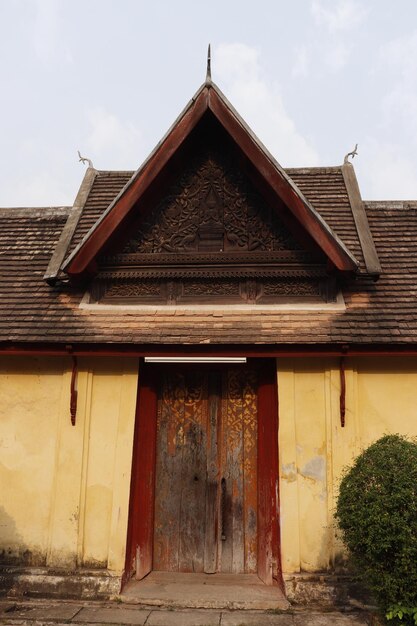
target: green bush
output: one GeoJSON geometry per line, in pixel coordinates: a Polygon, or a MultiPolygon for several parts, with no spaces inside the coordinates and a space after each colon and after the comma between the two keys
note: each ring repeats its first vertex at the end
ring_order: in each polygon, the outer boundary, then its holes
{"type": "Polygon", "coordinates": [[[344,539],[360,576],[370,589],[381,609],[395,622],[414,624],[414,612],[417,605],[417,444],[399,435],[388,435],[383,437],[359,455],[354,464],[345,474],[341,482],[336,511],[336,518],[344,539]]]}
{"type": "Polygon", "coordinates": [[[414,626],[417,625],[417,607],[405,607],[401,605],[394,605],[387,610],[385,615],[388,621],[393,620],[393,623],[401,625],[401,624],[405,624],[414,626]]]}

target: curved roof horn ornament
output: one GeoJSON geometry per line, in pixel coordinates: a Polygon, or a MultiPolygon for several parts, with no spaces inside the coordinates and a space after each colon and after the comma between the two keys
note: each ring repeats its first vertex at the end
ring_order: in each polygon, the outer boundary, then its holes
{"type": "Polygon", "coordinates": [[[94,169],[93,163],[92,163],[91,159],[84,157],[81,155],[79,150],[77,151],[78,153],[79,161],[83,163],[83,164],[88,163],[88,167],[94,169]]]}
{"type": "Polygon", "coordinates": [[[357,154],[358,156],[357,147],[358,149],[358,144],[356,144],[354,149],[353,151],[348,153],[344,158],[344,164],[349,163],[349,156],[353,157],[351,158],[353,159],[357,154]]]}

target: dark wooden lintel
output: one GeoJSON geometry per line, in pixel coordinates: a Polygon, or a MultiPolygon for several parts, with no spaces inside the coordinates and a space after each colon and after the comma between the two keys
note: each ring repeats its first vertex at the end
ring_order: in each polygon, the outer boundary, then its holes
{"type": "Polygon", "coordinates": [[[119,344],[71,344],[71,346],[61,343],[28,343],[6,342],[0,345],[0,354],[20,356],[56,356],[75,355],[79,357],[95,356],[108,357],[130,357],[135,358],[149,356],[243,356],[250,358],[273,357],[291,357],[300,358],[315,357],[319,358],[348,356],[353,357],[399,357],[417,357],[417,344],[373,344],[356,345],[334,344],[313,345],[305,344],[296,345],[284,344],[253,344],[207,345],[203,347],[199,345],[167,344],[163,345],[153,344],[129,345],[119,344]]]}
{"type": "Polygon", "coordinates": [[[129,254],[123,253],[102,258],[99,265],[103,268],[120,267],[141,267],[145,265],[220,265],[242,263],[290,263],[303,263],[316,264],[321,261],[325,262],[326,257],[302,250],[266,250],[268,251],[218,252],[203,253],[199,252],[173,253],[133,253],[129,254]]]}
{"type": "Polygon", "coordinates": [[[107,268],[99,272],[98,279],[107,279],[165,278],[218,277],[242,278],[249,277],[273,277],[277,278],[292,277],[321,278],[327,275],[326,268],[322,265],[304,266],[297,264],[272,264],[267,264],[228,265],[224,267],[206,265],[194,267],[177,265],[163,266],[121,267],[107,268]]]}

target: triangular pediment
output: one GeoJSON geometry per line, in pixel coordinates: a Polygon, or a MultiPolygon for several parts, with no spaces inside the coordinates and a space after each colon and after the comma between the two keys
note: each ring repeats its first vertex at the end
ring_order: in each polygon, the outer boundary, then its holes
{"type": "Polygon", "coordinates": [[[291,250],[302,250],[303,246],[298,242],[273,209],[269,206],[253,184],[242,172],[231,157],[218,149],[202,150],[192,158],[175,183],[169,187],[162,200],[143,217],[138,219],[131,230],[132,234],[123,246],[122,252],[132,254],[182,254],[202,252],[213,253],[268,252],[291,250]]]}
{"type": "Polygon", "coordinates": [[[63,268],[71,278],[78,279],[122,268],[162,268],[168,276],[172,264],[187,266],[189,272],[206,270],[207,276],[223,264],[230,272],[256,272],[255,267],[267,274],[288,263],[294,267],[303,263],[314,268],[332,267],[340,271],[356,271],[358,262],[304,197],[299,190],[247,127],[218,89],[211,82],[203,86],[158,146],[66,261],[63,268]]]}
{"type": "Polygon", "coordinates": [[[228,302],[270,302],[289,297],[318,299],[328,295],[327,259],[318,246],[305,235],[302,243],[285,222],[285,209],[281,206],[281,212],[269,204],[246,173],[237,164],[232,147],[223,141],[219,147],[218,138],[211,140],[206,137],[206,141],[199,141],[197,148],[164,191],[162,198],[147,211],[136,215],[124,237],[117,240],[114,246],[98,259],[98,273],[93,286],[94,299],[103,302],[131,302],[135,300],[145,303],[228,302]]]}

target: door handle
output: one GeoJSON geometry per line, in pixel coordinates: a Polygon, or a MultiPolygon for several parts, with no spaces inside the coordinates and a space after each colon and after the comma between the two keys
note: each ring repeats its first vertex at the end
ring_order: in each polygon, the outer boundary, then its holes
{"type": "Polygon", "coordinates": [[[221,480],[221,540],[224,541],[226,540],[226,479],[223,477],[221,480]]]}

